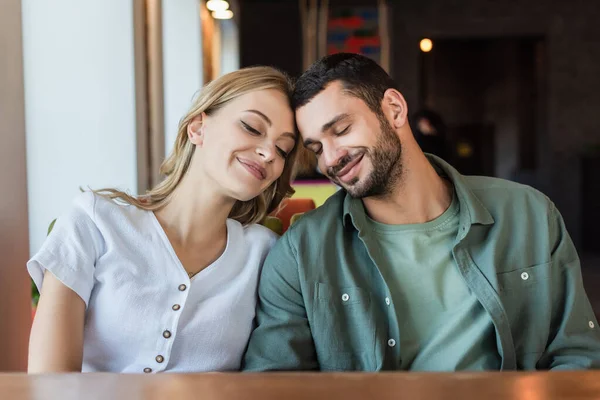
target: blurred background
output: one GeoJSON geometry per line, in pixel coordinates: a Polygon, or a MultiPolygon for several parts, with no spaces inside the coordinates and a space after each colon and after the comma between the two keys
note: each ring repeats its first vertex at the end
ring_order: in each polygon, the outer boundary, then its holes
{"type": "MultiPolygon", "coordinates": [[[[423,149],[440,155],[464,173],[494,176],[532,185],[554,200],[580,253],[587,290],[596,310],[600,312],[600,246],[595,236],[600,234],[600,130],[600,7],[597,0],[416,0],[129,0],[0,0],[0,168],[0,347],[0,370],[24,370],[30,321],[31,289],[24,263],[43,243],[49,223],[66,209],[81,188],[116,187],[140,194],[160,180],[157,169],[174,142],[179,119],[184,115],[196,91],[209,80],[235,69],[259,64],[276,66],[295,77],[319,57],[341,51],[361,53],[378,61],[398,83],[409,104],[412,128],[423,149]]],[[[298,198],[311,198],[318,207],[336,189],[319,174],[308,156],[295,186],[298,198]]]]}

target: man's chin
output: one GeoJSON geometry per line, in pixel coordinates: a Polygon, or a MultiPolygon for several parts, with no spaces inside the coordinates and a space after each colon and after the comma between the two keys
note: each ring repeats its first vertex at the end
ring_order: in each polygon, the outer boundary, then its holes
{"type": "Polygon", "coordinates": [[[333,179],[332,182],[339,186],[347,191],[349,191],[353,188],[359,183],[360,179],[356,177],[354,178],[348,182],[342,182],[341,180],[337,179],[333,179]]]}
{"type": "Polygon", "coordinates": [[[356,198],[361,198],[365,197],[365,190],[364,186],[360,180],[359,178],[356,178],[351,181],[347,183],[340,185],[351,197],[356,198]]]}
{"type": "Polygon", "coordinates": [[[349,183],[342,186],[342,187],[352,198],[361,199],[368,197],[379,196],[383,195],[388,192],[381,187],[374,185],[373,181],[370,177],[366,177],[361,180],[357,178],[349,183]]]}

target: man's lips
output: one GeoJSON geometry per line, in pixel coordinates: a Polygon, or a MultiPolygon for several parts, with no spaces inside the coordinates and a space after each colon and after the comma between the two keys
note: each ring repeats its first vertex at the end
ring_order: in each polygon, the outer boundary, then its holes
{"type": "Polygon", "coordinates": [[[238,161],[254,176],[258,179],[263,181],[266,177],[266,170],[259,164],[250,160],[237,158],[238,161]]]}
{"type": "MultiPolygon", "coordinates": [[[[365,154],[361,154],[344,166],[345,167],[336,174],[336,178],[341,179],[339,180],[345,181],[344,177],[349,174],[356,165],[363,159],[364,155],[365,154]]],[[[350,178],[349,176],[346,178],[350,178]]]]}

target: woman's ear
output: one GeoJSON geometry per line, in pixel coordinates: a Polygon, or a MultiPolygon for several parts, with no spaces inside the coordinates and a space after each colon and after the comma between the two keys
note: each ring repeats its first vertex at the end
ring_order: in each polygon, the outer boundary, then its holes
{"type": "Polygon", "coordinates": [[[192,120],[188,125],[187,129],[188,137],[191,143],[201,146],[203,143],[204,135],[205,113],[203,113],[192,119],[192,120]]]}
{"type": "Polygon", "coordinates": [[[400,92],[394,89],[388,89],[384,94],[382,102],[382,110],[384,114],[388,119],[394,128],[400,128],[407,123],[408,111],[407,104],[404,98],[400,92]]]}

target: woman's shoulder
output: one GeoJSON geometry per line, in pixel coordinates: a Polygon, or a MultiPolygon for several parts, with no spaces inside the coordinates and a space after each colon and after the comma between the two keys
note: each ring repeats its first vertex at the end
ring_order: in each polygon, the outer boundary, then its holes
{"type": "Polygon", "coordinates": [[[129,219],[131,218],[142,217],[149,212],[134,205],[130,204],[118,199],[112,199],[107,194],[96,192],[90,192],[95,200],[95,211],[97,215],[104,216],[110,215],[123,217],[129,219]]]}
{"type": "Polygon", "coordinates": [[[139,225],[142,228],[147,227],[148,221],[147,215],[148,211],[139,208],[135,206],[112,199],[106,195],[89,190],[78,194],[73,200],[69,209],[64,214],[59,217],[57,222],[68,220],[72,220],[76,223],[81,223],[85,221],[92,223],[101,231],[105,234],[108,232],[113,232],[115,227],[121,227],[130,226],[134,228],[139,225]]]}
{"type": "Polygon", "coordinates": [[[272,247],[279,237],[275,232],[264,226],[259,224],[252,224],[244,226],[237,221],[230,219],[228,221],[228,225],[235,227],[234,229],[238,230],[245,242],[253,246],[261,246],[272,247]]]}
{"type": "MultiPolygon", "coordinates": [[[[275,244],[278,239],[278,235],[264,226],[257,224],[243,225],[239,222],[228,218],[227,222],[229,233],[228,244],[227,248],[231,258],[230,259],[232,268],[242,268],[252,274],[258,274],[262,266],[265,259],[275,244]]],[[[240,276],[248,276],[241,274],[240,276]]]]}
{"type": "Polygon", "coordinates": [[[92,214],[96,213],[99,210],[103,211],[107,209],[113,209],[125,206],[103,194],[92,190],[87,190],[80,193],[74,197],[71,204],[71,208],[78,209],[87,213],[92,214]]]}
{"type": "Polygon", "coordinates": [[[81,193],[80,193],[73,197],[67,207],[56,215],[57,219],[55,220],[58,225],[73,224],[82,224],[87,222],[92,223],[96,221],[95,217],[96,209],[96,197],[92,192],[86,191],[81,193]]]}
{"type": "Polygon", "coordinates": [[[95,208],[96,199],[96,195],[91,191],[85,191],[78,194],[72,199],[71,204],[71,209],[77,209],[83,211],[87,213],[93,213],[95,208]]]}

